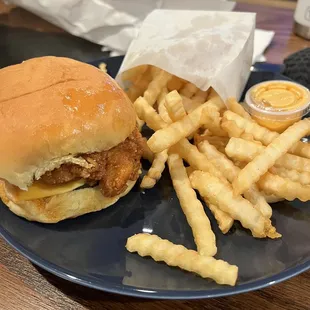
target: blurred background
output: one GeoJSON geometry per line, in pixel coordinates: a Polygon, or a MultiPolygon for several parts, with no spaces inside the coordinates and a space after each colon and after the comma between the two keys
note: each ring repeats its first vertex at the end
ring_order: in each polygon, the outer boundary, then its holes
{"type": "MultiPolygon", "coordinates": [[[[11,4],[6,4],[4,0],[0,0],[0,67],[20,62],[29,58],[46,55],[65,56],[88,62],[99,59],[105,56],[110,55],[100,45],[92,43],[79,37],[71,35],[62,29],[50,23],[36,15],[22,8],[11,4]]],[[[275,32],[272,42],[265,54],[267,61],[276,64],[282,63],[284,58],[300,49],[309,47],[309,41],[304,40],[292,34],[294,18],[293,17],[296,4],[296,0],[237,0],[234,11],[257,12],[257,28],[275,32]]],[[[44,2],[40,1],[41,6],[40,10],[44,10],[44,6],[50,6],[53,2],[44,2]]],[[[18,3],[24,3],[24,7],[37,1],[27,1],[17,1],[18,3]]],[[[97,13],[97,19],[105,19],[97,13]]],[[[143,0],[136,3],[143,4],[143,0]]],[[[82,1],[84,6],[87,1],[82,1]]],[[[7,2],[17,2],[13,0],[7,2]]],[[[45,12],[50,12],[47,8],[45,12]]]]}

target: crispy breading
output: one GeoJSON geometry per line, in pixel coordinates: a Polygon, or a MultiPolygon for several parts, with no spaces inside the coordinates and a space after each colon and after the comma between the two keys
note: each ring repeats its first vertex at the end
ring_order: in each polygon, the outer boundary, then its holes
{"type": "Polygon", "coordinates": [[[45,173],[41,178],[42,181],[49,184],[54,184],[65,183],[78,178],[85,178],[90,184],[97,180],[105,197],[112,197],[121,194],[127,187],[126,183],[130,180],[134,181],[139,177],[140,164],[140,160],[143,150],[143,140],[139,131],[136,128],[131,135],[126,140],[115,147],[107,151],[80,155],[93,166],[91,168],[87,168],[74,164],[63,164],[61,167],[45,173]]]}

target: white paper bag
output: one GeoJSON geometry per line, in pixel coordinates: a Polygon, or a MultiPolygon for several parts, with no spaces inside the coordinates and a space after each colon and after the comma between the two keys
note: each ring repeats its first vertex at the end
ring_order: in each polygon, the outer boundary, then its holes
{"type": "Polygon", "coordinates": [[[144,21],[138,35],[131,44],[116,79],[122,85],[121,73],[136,66],[147,64],[156,66],[193,83],[199,88],[203,90],[213,87],[225,101],[230,95],[239,99],[248,79],[252,62],[255,21],[255,14],[251,13],[196,11],[154,10],[144,21]]]}

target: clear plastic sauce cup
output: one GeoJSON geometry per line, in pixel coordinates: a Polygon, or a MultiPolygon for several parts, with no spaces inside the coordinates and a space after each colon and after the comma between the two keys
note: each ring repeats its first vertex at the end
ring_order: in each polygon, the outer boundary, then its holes
{"type": "Polygon", "coordinates": [[[245,99],[245,108],[259,124],[269,129],[280,133],[297,121],[298,121],[309,112],[310,106],[310,94],[307,88],[297,83],[288,81],[275,80],[271,81],[268,81],[257,84],[252,87],[247,91],[245,99]]]}

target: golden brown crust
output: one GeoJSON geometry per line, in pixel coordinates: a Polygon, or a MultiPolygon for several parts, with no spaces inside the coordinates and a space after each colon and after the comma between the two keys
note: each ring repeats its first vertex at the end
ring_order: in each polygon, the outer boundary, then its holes
{"type": "Polygon", "coordinates": [[[32,182],[34,173],[39,169],[43,169],[49,165],[50,161],[70,154],[89,153],[107,150],[124,141],[132,132],[135,126],[135,113],[132,104],[128,98],[111,77],[94,67],[71,59],[55,57],[42,57],[26,61],[21,64],[5,68],[0,70],[0,78],[2,82],[0,86],[0,144],[2,148],[0,154],[0,177],[25,190],[32,182]]]}
{"type": "Polygon", "coordinates": [[[38,199],[30,201],[20,201],[17,203],[13,201],[9,198],[10,194],[6,188],[5,182],[0,181],[0,197],[13,213],[30,221],[35,221],[45,223],[55,223],[70,218],[74,218],[88,213],[102,210],[116,203],[119,199],[127,194],[133,187],[136,181],[129,181],[127,189],[119,195],[114,197],[104,197],[98,187],[92,188],[87,188],[75,190],[70,192],[46,198],[38,199]]]}

